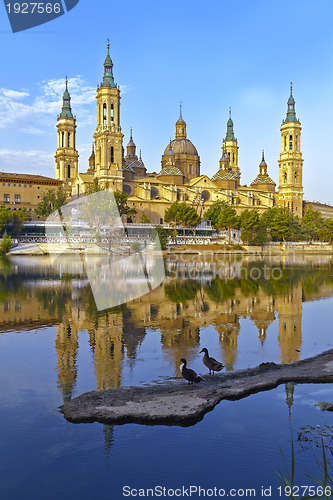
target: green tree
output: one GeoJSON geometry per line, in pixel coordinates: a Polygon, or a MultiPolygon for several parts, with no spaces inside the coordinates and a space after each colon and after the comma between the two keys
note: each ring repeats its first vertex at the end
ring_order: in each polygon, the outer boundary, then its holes
{"type": "Polygon", "coordinates": [[[211,205],[211,206],[205,213],[204,218],[205,216],[205,219],[211,220],[213,226],[217,228],[218,219],[222,210],[226,208],[228,205],[223,201],[219,200],[215,202],[211,205]]]}
{"type": "Polygon", "coordinates": [[[325,219],[322,225],[322,226],[319,230],[318,234],[320,241],[327,241],[331,244],[333,240],[333,219],[325,219]]]}
{"type": "Polygon", "coordinates": [[[61,186],[56,189],[48,189],[44,194],[42,200],[38,204],[34,212],[40,217],[46,218],[53,212],[57,210],[61,213],[61,208],[65,203],[67,198],[66,194],[61,186]]]}
{"type": "Polygon", "coordinates": [[[146,224],[150,223],[150,219],[149,218],[145,213],[143,210],[141,217],[140,221],[142,221],[140,222],[146,224]]]}
{"type": "Polygon", "coordinates": [[[247,245],[252,243],[255,238],[256,238],[260,223],[260,218],[259,214],[257,210],[252,210],[246,209],[241,213],[240,218],[240,227],[242,228],[241,237],[242,239],[247,245]]]}
{"type": "Polygon", "coordinates": [[[226,206],[226,207],[222,209],[218,218],[217,224],[216,227],[220,230],[224,228],[228,229],[228,242],[230,245],[231,241],[231,229],[238,229],[239,227],[240,222],[240,218],[237,214],[235,209],[230,206],[226,206]]]}
{"type": "Polygon", "coordinates": [[[0,234],[2,234],[6,224],[10,223],[12,219],[12,216],[10,212],[6,209],[5,204],[2,204],[0,207],[0,234]]]}
{"type": "Polygon", "coordinates": [[[118,190],[117,190],[113,193],[118,209],[120,217],[121,216],[126,214],[130,211],[130,207],[127,204],[128,194],[122,191],[118,190]]]}
{"type": "Polygon", "coordinates": [[[2,237],[2,240],[0,246],[0,254],[5,254],[10,251],[10,250],[12,247],[12,241],[11,236],[8,236],[6,231],[5,231],[2,237]]]}
{"type": "Polygon", "coordinates": [[[302,219],[302,226],[308,238],[312,240],[318,240],[320,230],[324,223],[320,211],[314,210],[311,204],[302,219]]]}
{"type": "Polygon", "coordinates": [[[11,220],[12,225],[11,232],[12,236],[17,237],[21,232],[24,224],[28,219],[29,221],[29,216],[25,207],[23,207],[17,211],[14,212],[12,216],[12,222],[11,220]]]}
{"type": "MultiPolygon", "coordinates": [[[[168,239],[169,233],[168,229],[164,228],[160,225],[156,225],[154,228],[154,229],[157,234],[158,235],[161,247],[162,250],[166,250],[167,246],[168,239]]],[[[154,239],[154,234],[152,236],[154,239]]]]}

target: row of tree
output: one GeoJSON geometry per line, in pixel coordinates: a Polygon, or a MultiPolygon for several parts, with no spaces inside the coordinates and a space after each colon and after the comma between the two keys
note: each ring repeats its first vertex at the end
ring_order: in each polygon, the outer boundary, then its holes
{"type": "Polygon", "coordinates": [[[263,245],[270,241],[323,241],[331,243],[333,240],[333,219],[325,219],[321,216],[320,212],[315,210],[310,206],[302,219],[294,215],[288,210],[282,207],[276,207],[267,209],[261,214],[255,209],[246,209],[238,216],[235,209],[231,206],[221,201],[217,201],[205,212],[205,218],[210,219],[217,230],[227,229],[229,234],[229,245],[231,229],[241,229],[241,240],[248,245],[263,245]]]}
{"type": "Polygon", "coordinates": [[[194,207],[189,206],[184,202],[180,203],[176,201],[165,211],[164,218],[164,223],[169,223],[174,226],[174,235],[176,235],[176,226],[183,226],[183,235],[185,239],[186,228],[193,229],[194,234],[194,238],[196,237],[195,230],[197,226],[201,223],[201,217],[197,213],[194,207]]]}

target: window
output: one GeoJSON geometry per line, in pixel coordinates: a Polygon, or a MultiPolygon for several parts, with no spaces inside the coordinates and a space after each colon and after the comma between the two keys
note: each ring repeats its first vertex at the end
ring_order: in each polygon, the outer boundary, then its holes
{"type": "Polygon", "coordinates": [[[287,147],[287,140],[285,135],[284,140],[284,148],[286,151],[287,147]]]}
{"type": "Polygon", "coordinates": [[[285,171],[284,178],[284,183],[287,183],[287,174],[285,171]]]}
{"type": "Polygon", "coordinates": [[[112,103],[111,105],[111,122],[115,121],[114,120],[114,108],[112,103]]]}
{"type": "Polygon", "coordinates": [[[8,194],[4,194],[4,201],[5,203],[9,203],[10,201],[10,195],[8,194]]]}
{"type": "Polygon", "coordinates": [[[297,174],[295,171],[294,178],[294,182],[297,183],[297,174]]]}
{"type": "Polygon", "coordinates": [[[61,147],[64,147],[65,143],[64,145],[65,141],[64,136],[64,132],[62,132],[61,138],[62,136],[61,143],[61,147]]]}
{"type": "Polygon", "coordinates": [[[69,131],[68,133],[68,147],[72,146],[71,145],[71,137],[69,131]]]}
{"type": "Polygon", "coordinates": [[[103,107],[103,125],[106,125],[107,118],[106,115],[106,105],[104,102],[103,107]]]}
{"type": "Polygon", "coordinates": [[[189,174],[192,174],[192,165],[189,165],[189,174]]]}
{"type": "Polygon", "coordinates": [[[297,151],[297,134],[295,137],[295,148],[297,151]]]}
{"type": "Polygon", "coordinates": [[[69,164],[67,167],[67,177],[70,178],[71,176],[71,168],[69,164]]]}
{"type": "Polygon", "coordinates": [[[114,163],[114,149],[112,145],[111,148],[111,163],[114,163]]]}
{"type": "Polygon", "coordinates": [[[15,193],[15,203],[20,203],[20,195],[16,195],[15,193]]]}
{"type": "Polygon", "coordinates": [[[289,137],[289,150],[292,150],[293,148],[293,139],[291,134],[289,137]]]}

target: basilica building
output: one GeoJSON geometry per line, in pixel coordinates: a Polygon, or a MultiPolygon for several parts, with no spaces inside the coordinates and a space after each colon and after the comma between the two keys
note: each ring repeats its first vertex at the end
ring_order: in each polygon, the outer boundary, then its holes
{"type": "Polygon", "coordinates": [[[279,206],[287,208],[295,215],[303,217],[303,202],[301,136],[301,125],[296,116],[294,99],[291,85],[286,117],[281,126],[281,150],[279,162],[279,186],[277,192],[275,183],[269,175],[263,152],[257,175],[250,186],[242,185],[240,169],[238,165],[238,143],[234,133],[234,126],[230,109],[225,138],[222,140],[221,157],[214,176],[210,177],[201,172],[200,157],[196,148],[187,136],[187,126],[180,106],[180,115],[175,124],[175,138],[169,141],[161,157],[161,167],[159,172],[148,173],[140,154],[138,156],[131,129],[130,139],[124,151],[120,114],[120,90],[114,80],[113,67],[108,44],[103,79],[97,90],[97,123],[92,150],[86,172],[78,172],[78,152],[76,148],[76,120],[72,113],[70,96],[67,83],[63,98],[63,106],[57,122],[58,136],[58,148],[55,155],[56,167],[56,179],[62,181],[64,188],[72,199],[85,195],[93,185],[94,179],[98,179],[99,186],[123,191],[128,194],[128,204],[130,208],[127,222],[140,222],[143,212],[153,224],[162,223],[165,211],[175,201],[185,202],[195,208],[202,216],[212,203],[219,200],[233,206],[238,214],[245,209],[256,208],[260,213],[270,207],[279,206]]]}

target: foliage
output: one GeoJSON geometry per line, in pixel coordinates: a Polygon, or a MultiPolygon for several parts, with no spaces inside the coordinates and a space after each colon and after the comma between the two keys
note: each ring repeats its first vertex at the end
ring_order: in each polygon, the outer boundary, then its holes
{"type": "Polygon", "coordinates": [[[240,224],[240,218],[237,214],[235,209],[230,206],[226,206],[226,207],[222,209],[218,218],[217,225],[215,226],[219,229],[225,228],[228,229],[228,242],[230,246],[231,240],[231,229],[238,229],[240,224]]]}
{"type": "Polygon", "coordinates": [[[323,224],[323,220],[320,212],[313,209],[312,205],[310,205],[304,216],[302,220],[302,224],[309,239],[312,240],[317,240],[319,231],[323,224]]]}
{"type": "Polygon", "coordinates": [[[118,209],[120,217],[121,216],[126,214],[130,211],[130,207],[127,204],[128,194],[122,191],[118,190],[117,190],[113,193],[118,209]]]}
{"type": "Polygon", "coordinates": [[[0,254],[5,254],[11,250],[12,246],[12,241],[11,236],[8,236],[6,231],[5,231],[2,237],[2,240],[0,246],[0,254]]]}
{"type": "Polygon", "coordinates": [[[165,285],[164,288],[165,295],[171,302],[184,304],[188,301],[194,299],[201,288],[201,284],[193,280],[189,280],[184,282],[178,282],[165,285]]]}
{"type": "Polygon", "coordinates": [[[5,204],[2,204],[0,207],[0,234],[2,234],[6,224],[8,224],[11,220],[11,213],[6,209],[5,204]]]}
{"type": "MultiPolygon", "coordinates": [[[[169,231],[165,228],[164,228],[160,225],[156,225],[154,229],[157,234],[157,235],[159,238],[160,243],[161,247],[162,250],[166,250],[167,246],[169,231]]],[[[154,239],[154,235],[153,233],[153,237],[154,239]]]]}
{"type": "Polygon", "coordinates": [[[150,223],[150,219],[149,218],[145,213],[143,210],[141,217],[140,221],[142,221],[140,222],[146,224],[150,223]]]}
{"type": "Polygon", "coordinates": [[[164,218],[164,222],[169,222],[175,226],[178,225],[183,225],[183,234],[185,238],[185,228],[188,227],[194,228],[201,223],[201,218],[193,207],[188,206],[185,202],[181,203],[176,201],[165,211],[164,218]]]}
{"type": "Polygon", "coordinates": [[[241,213],[240,218],[240,226],[242,230],[241,235],[242,241],[248,245],[252,243],[257,233],[260,223],[260,218],[258,210],[252,210],[246,209],[241,213]]]}
{"type": "Polygon", "coordinates": [[[204,218],[205,216],[205,219],[211,220],[213,226],[216,227],[218,222],[219,216],[222,210],[228,206],[224,201],[219,200],[215,202],[211,205],[211,206],[205,213],[204,218]]]}
{"type": "Polygon", "coordinates": [[[67,198],[66,194],[60,185],[56,190],[51,188],[46,191],[43,196],[42,200],[38,204],[35,210],[36,214],[40,217],[46,218],[53,212],[57,210],[61,213],[61,208],[65,203],[67,198]]]}
{"type": "Polygon", "coordinates": [[[12,236],[17,237],[21,232],[23,227],[24,221],[25,223],[28,219],[29,221],[29,216],[25,207],[23,207],[20,209],[12,214],[12,219],[11,221],[12,225],[11,232],[12,236]]]}
{"type": "Polygon", "coordinates": [[[327,219],[323,221],[323,223],[318,232],[318,236],[321,242],[322,241],[326,241],[330,243],[330,245],[333,241],[333,219],[327,219]]]}

